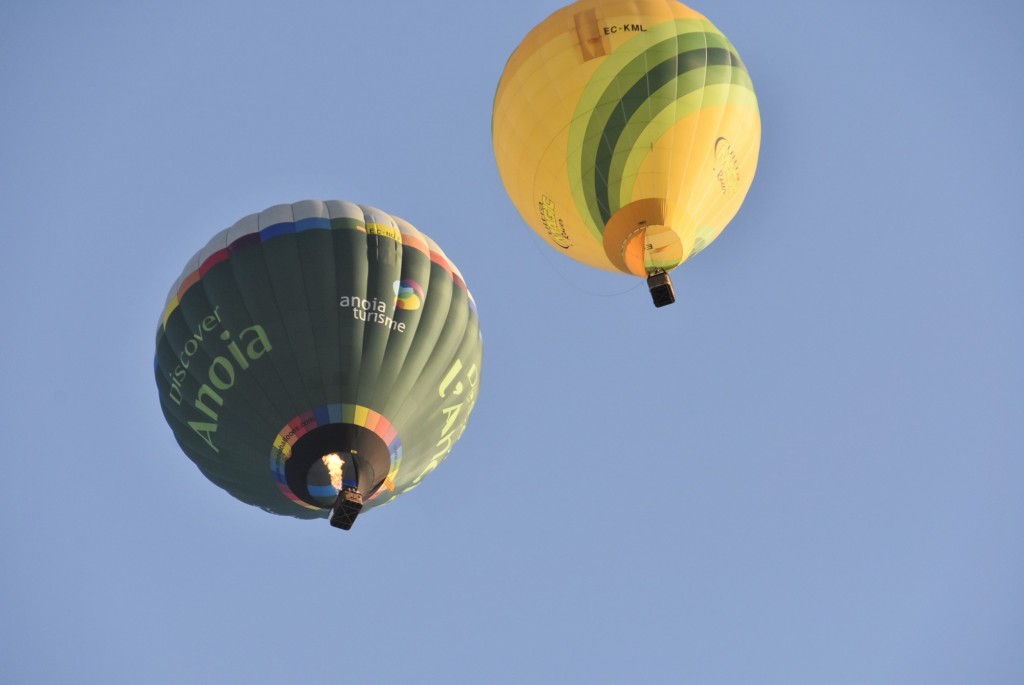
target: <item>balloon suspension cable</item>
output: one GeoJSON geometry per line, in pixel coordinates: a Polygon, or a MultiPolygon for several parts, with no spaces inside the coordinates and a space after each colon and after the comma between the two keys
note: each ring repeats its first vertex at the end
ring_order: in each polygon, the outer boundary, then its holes
{"type": "Polygon", "coordinates": [[[658,308],[674,303],[675,299],[674,289],[670,279],[668,273],[660,269],[649,273],[647,281],[654,305],[658,308]]]}
{"type": "Polygon", "coordinates": [[[549,250],[542,247],[547,244],[541,238],[529,230],[530,235],[526,236],[530,244],[541,256],[551,270],[564,282],[579,292],[587,295],[607,299],[618,297],[633,291],[640,286],[638,282],[633,282],[623,289],[609,292],[601,292],[582,285],[578,282],[571,279],[555,262],[563,259],[563,257],[553,260],[549,250]]]}

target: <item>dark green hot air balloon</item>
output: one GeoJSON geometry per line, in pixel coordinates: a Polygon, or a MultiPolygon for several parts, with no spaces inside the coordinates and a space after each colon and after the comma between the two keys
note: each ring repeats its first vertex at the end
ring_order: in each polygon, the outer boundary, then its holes
{"type": "Polygon", "coordinates": [[[155,371],[162,410],[181,448],[207,478],[238,499],[276,514],[305,518],[330,517],[332,525],[348,529],[360,510],[383,504],[414,487],[446,457],[463,432],[478,396],[483,346],[475,304],[459,272],[433,241],[403,220],[375,208],[342,201],[306,201],[274,207],[246,217],[217,235],[192,258],[171,290],[157,333],[155,371]]]}

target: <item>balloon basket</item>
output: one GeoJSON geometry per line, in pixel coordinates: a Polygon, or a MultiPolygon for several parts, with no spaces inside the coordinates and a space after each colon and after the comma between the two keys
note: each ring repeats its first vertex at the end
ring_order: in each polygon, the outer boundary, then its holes
{"type": "Polygon", "coordinates": [[[350,487],[346,487],[339,492],[336,500],[332,508],[330,519],[330,524],[334,527],[346,530],[350,530],[363,506],[363,501],[362,496],[357,489],[350,487]]]}
{"type": "Polygon", "coordinates": [[[668,274],[666,271],[649,276],[647,280],[654,306],[659,308],[674,303],[675,299],[674,289],[668,274]]]}

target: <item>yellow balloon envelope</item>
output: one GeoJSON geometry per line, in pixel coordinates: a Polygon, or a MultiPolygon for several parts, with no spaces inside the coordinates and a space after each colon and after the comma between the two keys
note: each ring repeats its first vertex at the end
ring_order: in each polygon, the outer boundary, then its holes
{"type": "Polygon", "coordinates": [[[713,241],[736,214],[751,185],[757,163],[761,132],[759,110],[750,77],[731,42],[703,15],[673,0],[580,0],[552,14],[528,34],[509,59],[495,95],[492,132],[498,168],[511,199],[528,224],[554,248],[587,265],[648,278],[657,307],[675,300],[667,273],[713,241]]]}

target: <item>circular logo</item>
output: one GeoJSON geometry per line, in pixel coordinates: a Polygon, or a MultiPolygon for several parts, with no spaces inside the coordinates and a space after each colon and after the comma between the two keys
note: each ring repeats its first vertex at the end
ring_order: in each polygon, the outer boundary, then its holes
{"type": "Polygon", "coordinates": [[[394,282],[394,287],[396,295],[396,309],[413,310],[420,308],[424,298],[424,293],[422,287],[414,281],[410,280],[403,280],[394,282]]]}

